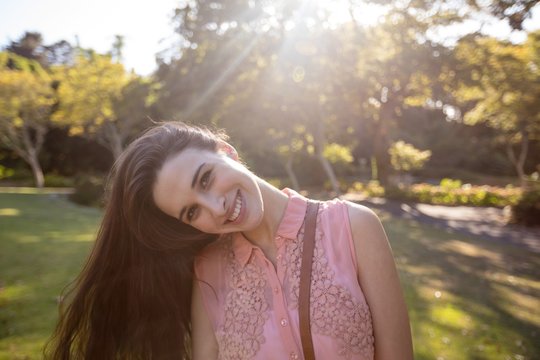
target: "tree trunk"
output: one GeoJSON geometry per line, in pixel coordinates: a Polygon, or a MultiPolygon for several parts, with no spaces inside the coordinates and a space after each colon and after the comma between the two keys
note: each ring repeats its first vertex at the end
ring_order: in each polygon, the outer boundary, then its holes
{"type": "Polygon", "coordinates": [[[117,160],[120,156],[123,151],[123,139],[122,135],[113,122],[107,120],[102,126],[101,132],[98,134],[97,138],[98,142],[110,150],[115,160],[117,160]]]}
{"type": "Polygon", "coordinates": [[[293,161],[292,158],[288,158],[285,164],[285,167],[288,175],[291,182],[292,186],[293,189],[298,191],[300,187],[299,188],[299,183],[293,169],[292,165],[293,161]]]}
{"type": "Polygon", "coordinates": [[[388,143],[387,132],[386,127],[383,120],[382,115],[376,127],[374,139],[373,144],[374,148],[373,151],[376,162],[375,161],[376,167],[377,179],[382,186],[387,185],[390,172],[390,157],[388,153],[389,144],[388,143]]]}
{"type": "Polygon", "coordinates": [[[511,142],[507,142],[507,154],[510,160],[514,166],[516,171],[522,187],[525,188],[527,187],[526,175],[524,170],[524,166],[528,151],[528,142],[529,144],[528,133],[527,131],[523,126],[520,131],[521,137],[520,149],[518,158],[516,158],[511,142]]]}
{"type": "Polygon", "coordinates": [[[338,182],[332,167],[328,160],[324,157],[323,152],[325,144],[324,124],[322,119],[315,124],[313,136],[314,140],[314,151],[323,168],[331,183],[332,189],[337,195],[341,194],[338,182]]]}
{"type": "Polygon", "coordinates": [[[35,185],[39,188],[43,188],[44,186],[44,175],[36,154],[31,154],[33,155],[29,155],[28,162],[32,170],[35,181],[35,185]]]}
{"type": "Polygon", "coordinates": [[[31,128],[25,125],[22,130],[22,138],[24,146],[24,151],[22,148],[20,154],[31,167],[34,177],[36,187],[43,188],[44,184],[44,176],[38,157],[45,138],[45,136],[47,129],[43,126],[35,126],[31,128]],[[32,139],[31,132],[33,129],[33,141],[32,139]]]}
{"type": "Polygon", "coordinates": [[[341,194],[341,192],[339,186],[339,182],[338,182],[332,167],[328,160],[323,156],[322,152],[317,152],[317,157],[321,163],[322,166],[331,183],[333,190],[337,195],[341,194]]]}

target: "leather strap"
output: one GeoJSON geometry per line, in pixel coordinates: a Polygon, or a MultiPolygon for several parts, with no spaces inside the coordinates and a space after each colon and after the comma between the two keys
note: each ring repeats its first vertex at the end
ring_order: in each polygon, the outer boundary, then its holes
{"type": "Polygon", "coordinates": [[[303,245],[302,258],[300,276],[299,303],[299,317],[301,341],[305,360],[315,360],[313,344],[310,327],[310,297],[311,279],[312,265],[315,242],[315,236],[316,222],[319,205],[319,202],[308,201],[306,212],[303,245]]]}

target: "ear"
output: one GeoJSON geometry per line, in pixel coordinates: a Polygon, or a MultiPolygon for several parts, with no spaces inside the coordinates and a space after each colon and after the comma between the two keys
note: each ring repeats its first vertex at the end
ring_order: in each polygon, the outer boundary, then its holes
{"type": "Polygon", "coordinates": [[[219,140],[218,145],[218,152],[220,152],[224,154],[235,161],[239,161],[239,157],[237,152],[235,148],[231,145],[223,140],[219,140]]]}

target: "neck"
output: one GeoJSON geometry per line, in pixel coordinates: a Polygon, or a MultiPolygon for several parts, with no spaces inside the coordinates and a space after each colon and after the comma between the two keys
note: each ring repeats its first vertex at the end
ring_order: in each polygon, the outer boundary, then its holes
{"type": "Polygon", "coordinates": [[[261,179],[258,179],[258,181],[262,196],[264,209],[264,214],[261,223],[254,229],[243,233],[244,236],[251,242],[263,250],[268,258],[271,259],[274,257],[276,249],[274,238],[285,212],[288,200],[288,196],[272,185],[261,179]]]}

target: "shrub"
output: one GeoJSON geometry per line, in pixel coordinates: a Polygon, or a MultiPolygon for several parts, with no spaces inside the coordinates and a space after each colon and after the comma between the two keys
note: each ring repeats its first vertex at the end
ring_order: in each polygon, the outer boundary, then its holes
{"type": "Polygon", "coordinates": [[[537,186],[525,191],[522,195],[520,199],[517,204],[513,205],[511,209],[511,222],[514,223],[522,224],[527,226],[540,225],[540,186],[537,186]]]}
{"type": "Polygon", "coordinates": [[[0,166],[0,180],[3,179],[8,178],[14,175],[14,170],[10,168],[6,168],[5,166],[1,165],[0,166]]]}
{"type": "Polygon", "coordinates": [[[349,187],[349,191],[361,193],[365,193],[367,196],[376,197],[383,197],[385,194],[385,188],[381,186],[377,180],[371,180],[366,184],[359,182],[355,182],[349,187]]]}
{"type": "Polygon", "coordinates": [[[9,177],[4,178],[17,186],[34,186],[35,182],[34,177],[30,169],[26,167],[18,167],[12,170],[14,171],[9,171],[9,177]]]}
{"type": "Polygon", "coordinates": [[[455,180],[448,178],[443,178],[440,182],[440,186],[442,189],[449,190],[453,190],[461,188],[462,184],[461,180],[455,180]]]}
{"type": "MultiPolygon", "coordinates": [[[[342,178],[338,178],[338,186],[340,191],[343,192],[347,192],[347,191],[350,187],[349,183],[347,180],[342,178]]],[[[330,181],[331,180],[325,180],[323,186],[324,190],[328,191],[332,191],[333,189],[332,185],[330,181]]]]}
{"type": "Polygon", "coordinates": [[[74,185],[74,180],[71,178],[55,174],[48,174],[44,176],[44,183],[46,187],[73,187],[74,185]]]}
{"type": "Polygon", "coordinates": [[[377,182],[367,185],[357,182],[350,188],[350,191],[363,193],[369,196],[385,196],[392,199],[442,205],[490,206],[499,207],[516,204],[521,196],[521,189],[510,186],[503,188],[488,186],[473,186],[469,184],[462,185],[459,180],[443,179],[440,186],[423,183],[409,186],[396,186],[384,188],[380,187],[377,182]]]}
{"type": "Polygon", "coordinates": [[[78,204],[89,206],[98,206],[102,205],[102,201],[104,192],[104,179],[102,176],[90,175],[79,175],[75,180],[75,192],[69,197],[72,201],[78,204]]]}
{"type": "Polygon", "coordinates": [[[423,168],[425,164],[431,157],[431,150],[422,151],[416,148],[412,145],[400,140],[392,144],[388,152],[391,159],[391,164],[394,170],[406,172],[423,168]]]}

